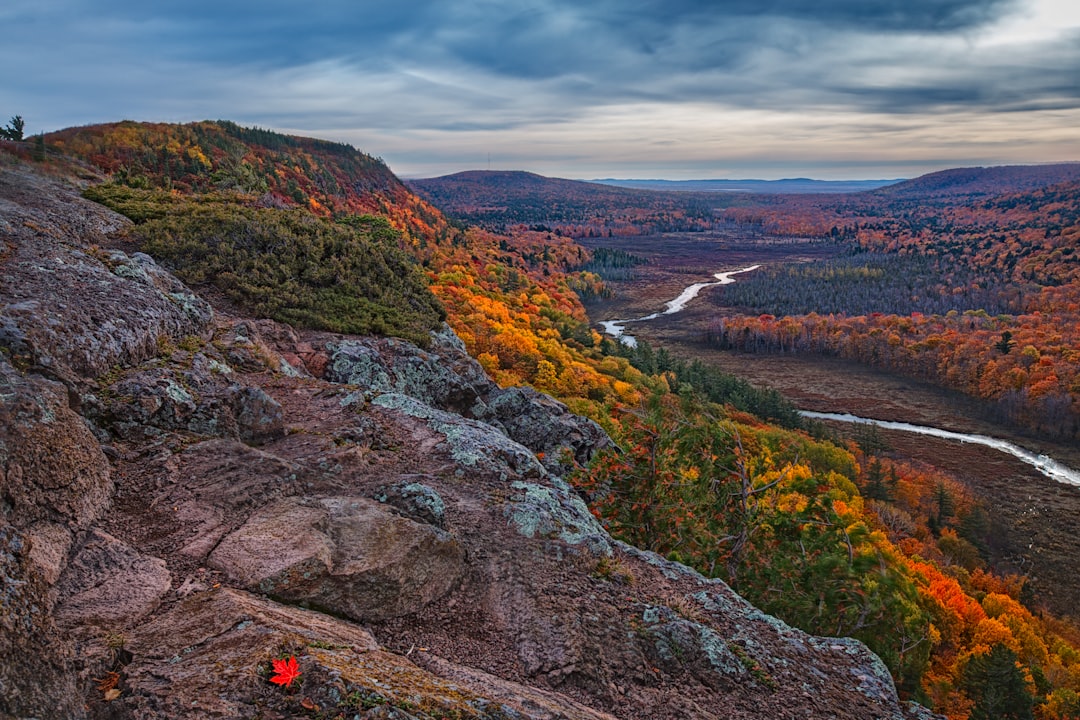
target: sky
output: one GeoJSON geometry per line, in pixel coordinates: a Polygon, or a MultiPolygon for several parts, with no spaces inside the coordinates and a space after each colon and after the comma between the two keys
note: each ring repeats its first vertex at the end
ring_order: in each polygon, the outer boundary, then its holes
{"type": "Polygon", "coordinates": [[[526,170],[566,178],[776,178],[867,179],[910,177],[947,167],[1080,161],[1080,0],[1062,0],[326,0],[2,0],[0,15],[0,121],[21,114],[30,133],[123,119],[176,122],[215,119],[346,142],[383,159],[402,177],[428,177],[470,169],[526,170]]]}

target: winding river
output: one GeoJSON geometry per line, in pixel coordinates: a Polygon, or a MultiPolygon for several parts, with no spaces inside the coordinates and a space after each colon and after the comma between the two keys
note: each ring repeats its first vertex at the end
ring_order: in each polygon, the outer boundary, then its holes
{"type": "MultiPolygon", "coordinates": [[[[1035,468],[1045,476],[1056,481],[1080,487],[1080,472],[1061,463],[1048,456],[1026,449],[1008,441],[983,435],[962,433],[931,427],[899,422],[875,420],[846,413],[827,413],[808,411],[799,411],[803,417],[814,419],[853,423],[873,424],[885,429],[915,433],[950,440],[986,446],[1011,455],[1035,468]]],[[[600,323],[605,332],[628,346],[637,347],[636,339],[625,332],[624,324],[652,320],[679,312],[706,287],[735,283],[734,275],[759,269],[759,264],[737,270],[715,273],[716,281],[695,283],[689,286],[675,299],[667,303],[664,310],[643,317],[626,320],[609,320],[600,323]]]]}
{"type": "Polygon", "coordinates": [[[599,323],[603,328],[605,332],[629,347],[636,347],[637,343],[636,339],[625,332],[624,325],[628,323],[647,321],[679,312],[705,288],[714,286],[731,284],[735,282],[734,275],[759,269],[760,265],[754,265],[749,267],[731,271],[721,272],[714,274],[716,281],[699,282],[686,287],[680,295],[667,303],[664,310],[634,319],[603,321],[599,323]]]}
{"type": "Polygon", "coordinates": [[[1009,454],[1034,467],[1045,476],[1063,483],[1080,486],[1080,472],[1069,467],[1049,457],[1026,449],[1004,440],[983,435],[962,433],[926,426],[917,425],[901,422],[875,420],[846,413],[828,413],[799,410],[800,415],[807,418],[874,425],[884,429],[903,431],[950,440],[986,446],[1009,454]]]}

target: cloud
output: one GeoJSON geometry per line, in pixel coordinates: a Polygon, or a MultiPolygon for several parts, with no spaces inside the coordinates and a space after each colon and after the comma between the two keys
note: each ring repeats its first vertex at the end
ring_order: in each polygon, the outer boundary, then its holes
{"type": "MultiPolygon", "coordinates": [[[[1015,138],[1057,114],[1071,119],[1080,102],[1080,30],[1061,23],[1055,0],[724,0],[558,0],[352,1],[215,0],[7,0],[0,8],[5,37],[0,46],[0,64],[20,68],[0,85],[0,111],[24,114],[32,129],[128,118],[177,121],[218,117],[352,140],[378,154],[394,152],[418,165],[422,147],[434,164],[485,156],[484,144],[523,162],[539,154],[571,165],[602,152],[612,163],[629,162],[644,146],[655,159],[727,127],[744,147],[764,148],[761,138],[798,155],[774,126],[843,154],[821,117],[853,132],[868,132],[888,156],[897,127],[946,127],[943,117],[1014,116],[1015,138]],[[1028,113],[1040,114],[1039,124],[1016,119],[1028,113]]],[[[704,144],[713,157],[743,155],[712,142],[704,144]]]]}

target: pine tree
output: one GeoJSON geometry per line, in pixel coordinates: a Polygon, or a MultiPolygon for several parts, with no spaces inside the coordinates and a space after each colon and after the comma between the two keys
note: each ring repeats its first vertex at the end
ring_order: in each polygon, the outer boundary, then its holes
{"type": "Polygon", "coordinates": [[[891,501],[892,497],[890,489],[886,483],[884,470],[879,459],[875,457],[870,463],[867,472],[864,496],[870,499],[885,501],[891,501]]]}
{"type": "Polygon", "coordinates": [[[963,673],[961,684],[968,696],[974,703],[970,716],[970,720],[1032,720],[1034,700],[1028,690],[1023,673],[1017,664],[1017,656],[1003,644],[995,644],[988,654],[972,657],[963,673]]]}
{"type": "Polygon", "coordinates": [[[8,125],[4,128],[0,129],[0,137],[16,141],[22,141],[24,138],[24,119],[19,115],[15,115],[11,119],[8,125]]]}
{"type": "Polygon", "coordinates": [[[997,350],[1003,354],[1008,354],[1015,345],[1016,344],[1010,331],[1006,330],[1001,333],[1001,338],[994,346],[997,350]]]}

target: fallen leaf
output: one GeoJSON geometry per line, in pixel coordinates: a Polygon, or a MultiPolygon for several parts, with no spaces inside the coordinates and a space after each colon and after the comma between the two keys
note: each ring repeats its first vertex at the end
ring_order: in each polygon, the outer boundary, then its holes
{"type": "Polygon", "coordinates": [[[304,697],[300,703],[303,708],[307,710],[317,711],[320,707],[309,697],[304,697]]]}
{"type": "Polygon", "coordinates": [[[118,699],[121,695],[121,690],[114,688],[107,690],[104,694],[104,701],[112,701],[118,699]]]}
{"type": "Polygon", "coordinates": [[[103,679],[95,679],[98,684],[98,689],[103,692],[111,690],[117,687],[119,683],[120,677],[119,673],[113,671],[107,673],[103,679]]]}
{"type": "Polygon", "coordinates": [[[287,688],[291,687],[291,683],[301,675],[295,656],[291,656],[288,660],[273,659],[272,662],[273,669],[276,674],[270,678],[270,681],[276,684],[282,685],[287,688]]]}

